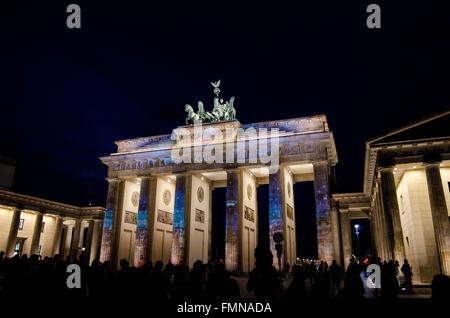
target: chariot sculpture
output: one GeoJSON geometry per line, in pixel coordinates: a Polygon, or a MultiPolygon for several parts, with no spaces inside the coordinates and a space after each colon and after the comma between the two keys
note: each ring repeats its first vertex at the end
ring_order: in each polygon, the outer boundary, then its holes
{"type": "Polygon", "coordinates": [[[187,104],[185,106],[185,110],[187,113],[186,124],[192,124],[196,121],[200,120],[204,123],[210,123],[233,120],[236,119],[236,111],[234,107],[234,97],[231,97],[229,101],[224,102],[224,100],[219,98],[220,89],[219,88],[220,84],[220,80],[215,83],[211,83],[214,88],[214,92],[216,96],[213,103],[213,110],[210,112],[204,110],[204,106],[202,102],[198,100],[198,110],[196,114],[191,105],[187,104]]]}

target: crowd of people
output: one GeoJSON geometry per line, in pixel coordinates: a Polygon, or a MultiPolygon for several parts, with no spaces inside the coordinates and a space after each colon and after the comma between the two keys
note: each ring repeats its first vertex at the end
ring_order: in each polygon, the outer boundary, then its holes
{"type": "MultiPolygon", "coordinates": [[[[160,303],[169,302],[176,303],[184,301],[216,301],[222,299],[240,299],[241,293],[238,282],[226,269],[222,261],[211,261],[205,264],[197,260],[190,269],[187,265],[166,263],[159,261],[154,263],[149,262],[138,268],[132,266],[125,260],[120,260],[120,270],[114,270],[109,261],[101,263],[95,259],[89,267],[82,254],[77,262],[81,270],[81,288],[69,289],[66,284],[67,279],[70,274],[65,271],[71,262],[56,255],[52,258],[48,257],[41,258],[36,255],[7,258],[2,251],[0,257],[0,297],[8,299],[32,297],[39,300],[62,296],[88,302],[140,300],[147,302],[151,300],[160,303]]],[[[283,273],[279,273],[273,265],[273,257],[269,248],[257,247],[255,251],[255,268],[248,276],[247,289],[257,299],[283,299],[289,301],[296,301],[300,299],[336,299],[363,300],[365,296],[365,289],[362,278],[365,268],[354,257],[345,271],[334,261],[329,265],[325,262],[304,262],[291,266],[285,264],[283,273]]],[[[401,269],[397,261],[382,262],[380,258],[370,261],[381,267],[381,288],[375,290],[375,295],[381,298],[395,298],[402,286],[404,290],[412,289],[412,271],[406,259],[401,269]],[[405,282],[400,285],[399,270],[404,274],[405,282]]],[[[432,285],[434,299],[444,299],[449,296],[450,280],[448,276],[438,275],[434,279],[432,285]]]]}

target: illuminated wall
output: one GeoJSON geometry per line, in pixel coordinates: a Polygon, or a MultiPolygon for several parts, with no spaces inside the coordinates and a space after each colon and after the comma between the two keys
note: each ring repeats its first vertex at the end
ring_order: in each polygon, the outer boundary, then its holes
{"type": "MultiPolygon", "coordinates": [[[[413,280],[419,282],[430,283],[434,275],[440,272],[438,255],[432,218],[425,171],[423,168],[405,171],[397,187],[397,196],[405,251],[405,255],[411,265],[413,273],[413,280]]],[[[403,260],[398,260],[402,264],[403,260]]]]}

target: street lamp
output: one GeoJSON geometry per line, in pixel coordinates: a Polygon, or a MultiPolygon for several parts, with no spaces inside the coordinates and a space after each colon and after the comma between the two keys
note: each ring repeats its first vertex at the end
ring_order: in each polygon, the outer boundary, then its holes
{"type": "Polygon", "coordinates": [[[360,226],[359,224],[355,224],[354,226],[355,230],[355,233],[357,237],[357,250],[358,254],[360,253],[360,249],[359,234],[360,234],[359,231],[360,226]]]}

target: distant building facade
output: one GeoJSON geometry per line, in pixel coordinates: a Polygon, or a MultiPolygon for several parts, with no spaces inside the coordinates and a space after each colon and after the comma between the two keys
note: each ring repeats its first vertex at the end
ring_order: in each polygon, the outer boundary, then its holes
{"type": "Polygon", "coordinates": [[[89,260],[99,259],[100,246],[104,211],[103,207],[78,207],[0,189],[0,251],[4,251],[8,257],[25,254],[29,255],[36,254],[52,257],[56,254],[61,254],[64,258],[68,257],[72,260],[77,259],[83,250],[89,260]]]}
{"type": "Polygon", "coordinates": [[[350,220],[358,218],[368,218],[370,222],[373,249],[375,254],[385,260],[396,259],[402,264],[404,259],[408,259],[413,271],[413,281],[418,282],[429,283],[436,274],[450,275],[450,225],[449,220],[450,202],[450,112],[449,111],[402,128],[366,142],[364,182],[364,191],[359,193],[333,194],[333,207],[339,210],[344,261],[346,265],[352,254],[350,220]]]}

